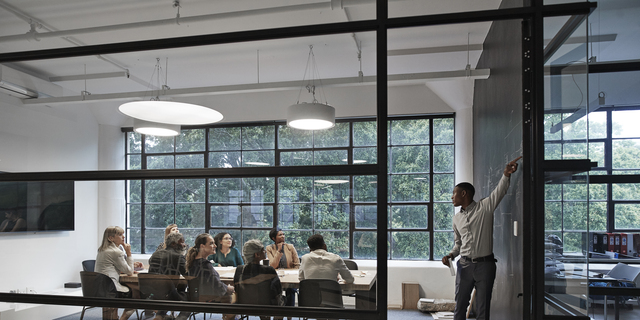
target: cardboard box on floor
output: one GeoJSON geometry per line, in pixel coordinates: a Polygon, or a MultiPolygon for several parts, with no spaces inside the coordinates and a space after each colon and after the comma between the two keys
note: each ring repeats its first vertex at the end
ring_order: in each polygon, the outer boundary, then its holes
{"type": "Polygon", "coordinates": [[[402,282],[402,308],[405,309],[417,310],[418,309],[417,305],[420,298],[419,295],[420,288],[420,284],[416,282],[402,282]]]}

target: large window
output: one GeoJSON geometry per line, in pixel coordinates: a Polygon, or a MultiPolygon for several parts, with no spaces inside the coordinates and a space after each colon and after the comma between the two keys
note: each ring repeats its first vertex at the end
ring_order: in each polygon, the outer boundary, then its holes
{"type": "Polygon", "coordinates": [[[573,115],[559,112],[547,114],[545,118],[545,160],[588,159],[598,164],[589,174],[596,183],[581,183],[547,184],[545,190],[545,229],[548,235],[555,235],[563,241],[564,252],[583,252],[587,250],[586,232],[601,232],[636,233],[640,231],[640,185],[636,183],[624,183],[606,182],[615,180],[615,176],[626,175],[636,175],[640,173],[640,131],[636,122],[640,117],[640,107],[601,107],[596,111],[576,121],[562,121],[569,118],[573,115]]]}
{"type": "MultiPolygon", "coordinates": [[[[323,234],[330,250],[344,257],[362,259],[376,259],[377,201],[377,182],[375,176],[346,175],[338,176],[255,177],[158,180],[132,180],[127,183],[128,235],[135,252],[152,253],[161,244],[165,226],[176,222],[190,244],[198,233],[229,232],[239,244],[251,239],[259,239],[266,244],[271,243],[267,233],[276,225],[286,232],[286,241],[294,244],[300,254],[308,253],[306,238],[315,233],[323,234]]],[[[182,130],[180,136],[167,138],[142,135],[127,131],[127,170],[152,169],[215,168],[365,164],[376,164],[376,122],[372,119],[355,119],[336,123],[333,129],[318,131],[303,131],[289,128],[284,124],[235,124],[182,130]]],[[[454,119],[451,115],[392,118],[389,122],[388,142],[389,208],[389,259],[438,259],[447,254],[453,245],[452,218],[454,211],[450,198],[454,183],[454,119]]]]}

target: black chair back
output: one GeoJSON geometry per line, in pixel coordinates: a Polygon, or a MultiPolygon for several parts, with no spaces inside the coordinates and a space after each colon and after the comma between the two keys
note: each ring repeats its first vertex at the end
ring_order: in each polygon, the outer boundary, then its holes
{"type": "Polygon", "coordinates": [[[343,260],[345,264],[349,270],[358,270],[358,266],[356,262],[352,260],[345,259],[343,260]]]}
{"type": "Polygon", "coordinates": [[[306,279],[299,282],[299,306],[310,307],[328,307],[341,308],[343,307],[342,292],[341,288],[338,282],[334,280],[322,279],[306,279]]]}
{"type": "MultiPolygon", "coordinates": [[[[264,281],[259,282],[255,281],[250,281],[258,277],[254,277],[241,282],[235,287],[237,298],[237,303],[241,304],[245,304],[268,305],[276,304],[272,296],[271,282],[273,281],[268,279],[264,281]]],[[[268,276],[268,274],[263,274],[262,276],[268,276]]]]}
{"type": "Polygon", "coordinates": [[[83,271],[95,272],[95,264],[96,260],[84,260],[82,263],[83,271]]]}
{"type": "Polygon", "coordinates": [[[146,299],[179,301],[187,298],[182,296],[181,297],[176,288],[177,284],[181,276],[140,273],[138,275],[138,281],[141,297],[146,299]]]}
{"type": "Polygon", "coordinates": [[[81,271],[80,273],[83,296],[86,297],[92,297],[115,298],[117,297],[117,290],[111,278],[103,274],[94,272],[85,271],[81,271]]]}

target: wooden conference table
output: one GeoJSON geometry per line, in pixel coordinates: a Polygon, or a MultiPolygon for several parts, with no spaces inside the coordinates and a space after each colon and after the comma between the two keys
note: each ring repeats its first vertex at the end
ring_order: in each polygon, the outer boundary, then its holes
{"type": "MultiPolygon", "coordinates": [[[[339,283],[343,291],[355,291],[356,295],[356,309],[376,309],[376,287],[377,275],[376,271],[370,270],[365,271],[351,270],[354,277],[354,283],[349,284],[339,283]]],[[[283,288],[299,288],[298,269],[279,269],[279,274],[285,273],[279,277],[283,288]]],[[[235,267],[215,267],[216,271],[220,274],[220,278],[224,283],[232,285],[235,272],[235,267]]],[[[130,276],[121,273],[120,278],[120,282],[124,284],[130,283],[137,284],[138,280],[137,274],[130,276]]],[[[139,273],[145,273],[145,270],[139,273]]]]}

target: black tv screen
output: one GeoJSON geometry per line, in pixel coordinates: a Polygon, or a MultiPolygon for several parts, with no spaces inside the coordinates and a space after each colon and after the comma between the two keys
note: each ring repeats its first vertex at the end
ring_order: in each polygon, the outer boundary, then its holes
{"type": "Polygon", "coordinates": [[[74,181],[45,181],[43,182],[0,182],[0,233],[15,232],[54,231],[69,231],[74,230],[74,181]]]}

